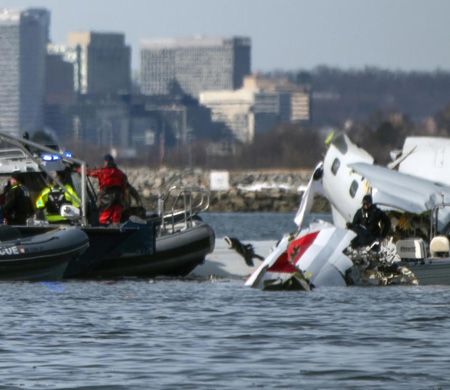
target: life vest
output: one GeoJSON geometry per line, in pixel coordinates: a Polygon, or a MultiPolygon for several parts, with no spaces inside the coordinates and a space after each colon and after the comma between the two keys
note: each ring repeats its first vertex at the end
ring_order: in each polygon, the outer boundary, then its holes
{"type": "Polygon", "coordinates": [[[65,193],[63,189],[58,186],[51,185],[43,190],[38,198],[36,202],[36,208],[41,209],[46,208],[46,216],[48,221],[51,222],[63,221],[66,219],[60,216],[60,209],[63,204],[71,204],[76,207],[79,207],[79,199],[73,189],[70,185],[66,184],[65,188],[68,193],[65,193]],[[70,194],[76,199],[74,199],[68,194],[70,194]]]}

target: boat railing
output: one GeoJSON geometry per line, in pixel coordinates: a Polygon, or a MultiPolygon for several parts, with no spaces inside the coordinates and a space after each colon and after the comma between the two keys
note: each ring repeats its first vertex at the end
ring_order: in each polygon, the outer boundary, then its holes
{"type": "MultiPolygon", "coordinates": [[[[443,202],[438,204],[437,204],[433,207],[430,219],[430,240],[434,237],[439,234],[438,229],[438,221],[439,211],[442,210],[447,207],[450,207],[450,203],[447,203],[443,202]]],[[[442,230],[444,230],[443,234],[448,234],[447,229],[448,231],[448,226],[447,226],[442,230]]]]}
{"type": "Polygon", "coordinates": [[[3,148],[2,162],[0,166],[0,173],[10,173],[16,171],[21,172],[40,171],[45,173],[62,188],[62,190],[78,203],[78,201],[65,189],[64,184],[59,181],[52,173],[54,171],[64,170],[67,165],[71,166],[75,164],[81,168],[81,179],[82,183],[81,192],[81,225],[87,226],[87,199],[86,176],[86,163],[71,156],[71,152],[67,154],[61,150],[56,150],[52,145],[51,147],[33,142],[26,138],[19,138],[0,131],[0,141],[5,144],[12,146],[14,148],[8,149],[3,148]]]}
{"type": "Polygon", "coordinates": [[[193,218],[198,213],[207,210],[209,206],[210,198],[209,192],[204,187],[191,186],[181,187],[173,186],[168,190],[166,194],[160,194],[158,197],[158,213],[161,218],[161,227],[160,234],[167,232],[175,232],[177,226],[183,225],[184,229],[187,229],[193,225],[193,218]],[[171,206],[167,207],[167,202],[172,201],[171,206]]]}
{"type": "Polygon", "coordinates": [[[20,160],[29,159],[29,158],[24,152],[24,151],[18,148],[13,148],[15,149],[6,149],[0,150],[0,161],[11,160],[20,160]]]}
{"type": "Polygon", "coordinates": [[[16,148],[12,149],[4,149],[0,150],[0,173],[9,173],[13,171],[20,171],[24,172],[35,171],[39,169],[38,166],[33,159],[22,150],[23,149],[16,148]]]}

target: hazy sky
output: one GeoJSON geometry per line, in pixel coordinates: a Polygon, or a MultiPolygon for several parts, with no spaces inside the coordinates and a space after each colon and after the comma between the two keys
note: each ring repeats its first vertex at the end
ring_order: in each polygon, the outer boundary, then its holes
{"type": "Polygon", "coordinates": [[[450,70],[450,0],[158,0],[0,0],[0,8],[16,7],[45,7],[51,11],[51,40],[56,43],[66,43],[67,32],[82,30],[123,32],[128,45],[132,47],[132,69],[138,69],[140,60],[140,40],[148,38],[189,37],[199,34],[207,36],[246,36],[252,39],[252,71],[311,69],[318,65],[336,66],[345,69],[372,66],[394,70],[417,70],[432,71],[437,69],[450,70]]]}

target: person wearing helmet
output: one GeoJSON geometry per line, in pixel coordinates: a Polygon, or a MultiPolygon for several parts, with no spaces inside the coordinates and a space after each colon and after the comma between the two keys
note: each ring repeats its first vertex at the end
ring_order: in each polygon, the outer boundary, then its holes
{"type": "Polygon", "coordinates": [[[347,223],[347,228],[352,230],[358,235],[350,242],[353,249],[363,246],[370,245],[376,241],[381,242],[388,235],[391,225],[390,218],[380,209],[374,204],[371,195],[364,195],[362,203],[362,207],[356,211],[352,223],[347,223]]]}
{"type": "Polygon", "coordinates": [[[64,172],[56,172],[55,176],[58,181],[63,184],[67,192],[64,191],[54,179],[40,194],[36,201],[36,210],[45,210],[46,220],[51,223],[66,223],[70,221],[60,215],[60,209],[63,204],[69,204],[79,208],[81,201],[70,184],[66,183],[64,172]]]}

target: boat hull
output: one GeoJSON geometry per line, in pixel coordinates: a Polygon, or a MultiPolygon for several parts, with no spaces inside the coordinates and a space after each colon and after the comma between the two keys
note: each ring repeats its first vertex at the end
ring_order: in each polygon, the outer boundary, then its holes
{"type": "Polygon", "coordinates": [[[102,262],[109,253],[115,250],[137,232],[137,230],[131,230],[111,229],[99,227],[86,227],[84,228],[80,228],[89,238],[90,247],[83,254],[69,263],[64,273],[64,278],[76,278],[85,276],[100,263],[102,262]]]}
{"type": "Polygon", "coordinates": [[[155,247],[153,252],[131,252],[113,253],[107,256],[91,271],[86,276],[97,277],[145,277],[168,276],[186,276],[196,267],[203,262],[207,254],[211,253],[214,249],[215,241],[215,237],[213,229],[203,222],[196,222],[194,226],[183,231],[155,238],[155,247]]]}
{"type": "Polygon", "coordinates": [[[62,279],[69,262],[75,259],[89,247],[89,241],[87,235],[75,228],[62,228],[46,232],[33,234],[30,232],[25,236],[1,242],[0,247],[0,280],[54,281],[62,279]]]}
{"type": "Polygon", "coordinates": [[[405,266],[413,272],[416,277],[418,281],[419,285],[450,285],[450,258],[441,259],[435,258],[437,259],[426,259],[423,263],[417,262],[401,262],[401,264],[405,266]]]}
{"type": "MultiPolygon", "coordinates": [[[[64,272],[63,278],[96,278],[178,276],[184,276],[190,273],[195,267],[203,262],[206,256],[214,250],[215,238],[213,229],[201,220],[195,220],[192,227],[155,238],[156,234],[154,223],[150,220],[145,223],[135,223],[128,221],[118,228],[100,227],[77,227],[76,229],[87,235],[89,240],[89,248],[83,253],[70,261],[64,272]]],[[[21,231],[30,235],[30,231],[45,233],[56,227],[48,225],[41,227],[20,227],[21,231]]]]}

